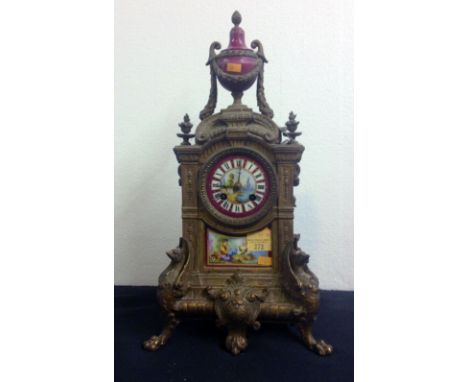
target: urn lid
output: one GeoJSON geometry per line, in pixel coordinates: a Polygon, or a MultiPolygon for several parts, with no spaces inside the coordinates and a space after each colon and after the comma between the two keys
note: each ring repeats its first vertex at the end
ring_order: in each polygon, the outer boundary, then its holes
{"type": "Polygon", "coordinates": [[[230,37],[229,44],[227,49],[240,49],[251,50],[246,46],[245,41],[245,34],[243,29],[239,25],[242,20],[241,14],[236,10],[233,14],[231,19],[234,25],[230,32],[230,37]]]}

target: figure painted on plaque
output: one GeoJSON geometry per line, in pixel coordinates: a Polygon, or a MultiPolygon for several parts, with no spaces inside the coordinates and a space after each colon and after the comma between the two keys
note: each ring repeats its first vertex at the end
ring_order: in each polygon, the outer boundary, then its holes
{"type": "Polygon", "coordinates": [[[225,238],[224,240],[223,238],[219,249],[218,256],[219,260],[224,261],[228,261],[230,260],[229,249],[229,240],[225,238]]]}
{"type": "Polygon", "coordinates": [[[223,265],[229,266],[236,265],[267,265],[265,264],[259,264],[258,258],[268,256],[270,251],[266,250],[262,250],[254,251],[248,249],[247,236],[229,236],[221,234],[211,230],[208,230],[207,245],[207,252],[208,264],[223,265]]]}

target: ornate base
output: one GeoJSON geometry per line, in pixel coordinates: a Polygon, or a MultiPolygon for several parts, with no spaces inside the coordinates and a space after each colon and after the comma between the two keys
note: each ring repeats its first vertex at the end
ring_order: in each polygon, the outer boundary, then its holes
{"type": "Polygon", "coordinates": [[[323,356],[333,353],[333,347],[323,340],[316,340],[312,334],[312,324],[319,307],[319,297],[318,280],[306,266],[309,256],[298,247],[299,235],[295,235],[293,240],[285,249],[283,255],[282,274],[275,285],[269,287],[273,279],[263,278],[263,285],[259,280],[259,274],[254,278],[237,269],[229,278],[209,281],[205,281],[198,275],[198,285],[192,287],[184,275],[190,256],[188,244],[182,237],[179,246],[167,253],[172,262],[159,278],[158,296],[159,302],[167,317],[167,322],[160,335],[153,336],[143,343],[143,349],[150,351],[155,351],[167,343],[180,321],[180,317],[211,316],[216,315],[217,327],[226,327],[228,332],[225,343],[226,347],[232,354],[238,355],[248,347],[247,332],[248,327],[258,330],[261,325],[259,320],[280,321],[291,321],[296,323],[306,347],[323,356]]]}
{"type": "MultiPolygon", "coordinates": [[[[334,347],[323,340],[317,340],[312,336],[311,322],[301,322],[296,325],[307,348],[314,351],[321,356],[326,356],[332,354],[334,347]]],[[[225,341],[226,349],[234,355],[238,355],[247,348],[248,344],[247,335],[247,326],[243,325],[236,326],[228,326],[228,334],[225,341]]],[[[165,345],[173,333],[180,321],[173,316],[167,323],[159,336],[153,336],[143,342],[143,348],[148,351],[157,351],[161,346],[165,345]]],[[[256,320],[256,325],[253,326],[255,330],[260,328],[260,323],[256,320]]]]}
{"type": "Polygon", "coordinates": [[[217,317],[217,325],[221,327],[226,325],[228,329],[228,335],[226,339],[226,347],[235,355],[246,349],[248,343],[246,336],[247,327],[253,327],[256,331],[261,327],[260,322],[256,320],[260,312],[260,303],[264,301],[268,293],[266,289],[251,288],[245,285],[239,271],[236,271],[231,278],[227,279],[227,285],[222,289],[207,288],[207,292],[209,296],[214,302],[214,306],[217,317]]]}

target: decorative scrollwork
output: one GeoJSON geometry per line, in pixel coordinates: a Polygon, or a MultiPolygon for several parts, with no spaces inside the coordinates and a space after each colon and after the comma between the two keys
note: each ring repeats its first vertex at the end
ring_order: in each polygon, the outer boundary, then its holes
{"type": "Polygon", "coordinates": [[[216,107],[217,99],[217,78],[223,86],[233,91],[233,95],[237,96],[239,103],[241,95],[241,91],[248,88],[257,80],[257,104],[261,113],[271,119],[274,115],[273,111],[268,104],[266,100],[264,87],[263,83],[264,79],[264,64],[268,62],[265,56],[262,43],[258,40],[254,40],[251,44],[252,49],[258,49],[257,52],[250,51],[246,49],[228,49],[221,52],[217,55],[215,50],[222,48],[220,42],[214,42],[210,45],[208,62],[205,64],[210,65],[211,87],[208,102],[205,107],[200,113],[200,119],[203,120],[213,114],[216,107]],[[233,57],[240,57],[238,56],[256,58],[256,66],[246,74],[230,74],[221,69],[218,64],[218,59],[233,57]]]}
{"type": "Polygon", "coordinates": [[[167,252],[168,257],[171,259],[171,263],[161,274],[159,278],[158,293],[158,300],[166,316],[166,323],[160,335],[151,337],[146,341],[143,342],[143,349],[150,351],[154,351],[165,344],[171,336],[175,328],[179,323],[175,310],[175,305],[176,301],[184,296],[187,292],[189,288],[188,284],[181,279],[186,270],[189,258],[189,252],[188,243],[180,237],[179,246],[167,252]]]}
{"type": "Polygon", "coordinates": [[[216,56],[216,54],[215,50],[219,50],[222,47],[220,43],[216,41],[215,41],[210,45],[209,52],[209,57],[207,62],[206,63],[207,66],[210,65],[213,60],[216,56]]]}
{"type": "Polygon", "coordinates": [[[284,286],[291,296],[305,304],[310,315],[313,316],[318,309],[319,285],[318,279],[309,269],[307,265],[309,261],[309,255],[305,253],[302,249],[298,247],[298,242],[300,238],[300,234],[295,234],[292,241],[286,247],[282,259],[285,264],[283,276],[284,286]]]}
{"type": "Polygon", "coordinates": [[[258,48],[257,54],[260,59],[260,64],[258,76],[257,81],[257,104],[261,113],[267,117],[272,119],[274,115],[273,111],[266,100],[264,86],[263,84],[264,80],[264,63],[268,62],[265,56],[262,43],[258,40],[254,40],[251,44],[252,49],[258,48]]]}
{"type": "Polygon", "coordinates": [[[246,328],[250,326],[257,330],[259,329],[261,325],[257,318],[260,312],[260,305],[268,295],[268,291],[265,289],[252,288],[246,285],[240,275],[239,269],[227,280],[226,287],[218,289],[209,286],[206,290],[210,298],[214,300],[215,311],[217,316],[217,325],[222,327],[225,326],[228,328],[228,335],[226,339],[226,346],[233,354],[237,355],[247,347],[246,328]]]}
{"type": "Polygon", "coordinates": [[[295,234],[292,242],[287,245],[283,254],[283,272],[282,277],[283,281],[283,285],[287,293],[305,309],[297,317],[297,325],[303,340],[307,347],[312,350],[323,356],[331,354],[334,348],[323,340],[316,340],[312,333],[311,323],[316,317],[319,307],[319,282],[317,277],[308,269],[309,256],[298,247],[298,242],[301,235],[295,234]]]}
{"type": "MultiPolygon", "coordinates": [[[[182,277],[187,265],[189,258],[189,249],[187,241],[183,238],[180,238],[179,242],[179,246],[171,250],[166,253],[171,260],[171,262],[167,268],[163,271],[159,277],[159,288],[166,289],[175,289],[180,290],[184,289],[182,285],[182,277]]],[[[169,307],[166,303],[165,305],[169,307]]]]}
{"type": "Polygon", "coordinates": [[[209,57],[206,65],[210,65],[210,71],[211,83],[209,97],[208,101],[206,105],[199,115],[200,120],[203,120],[213,114],[216,107],[217,101],[217,84],[216,75],[212,63],[216,55],[215,50],[221,49],[221,44],[216,41],[210,45],[209,52],[209,57]]]}
{"type": "Polygon", "coordinates": [[[268,61],[265,56],[263,46],[261,42],[260,41],[256,39],[251,42],[251,48],[254,49],[258,48],[257,52],[256,53],[263,61],[264,63],[268,63],[268,61]]]}

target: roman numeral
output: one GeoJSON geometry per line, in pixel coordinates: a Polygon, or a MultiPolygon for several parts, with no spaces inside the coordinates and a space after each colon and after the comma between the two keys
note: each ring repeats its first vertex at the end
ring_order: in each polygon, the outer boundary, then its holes
{"type": "Polygon", "coordinates": [[[254,207],[255,209],[255,205],[251,202],[250,201],[244,204],[244,206],[246,211],[249,211],[253,209],[254,207]]]}
{"type": "Polygon", "coordinates": [[[243,166],[243,162],[245,162],[241,159],[235,159],[234,162],[234,167],[237,168],[242,168],[243,166]]]}
{"type": "Polygon", "coordinates": [[[262,202],[263,196],[261,194],[257,193],[255,194],[256,196],[256,198],[254,202],[258,205],[259,204],[262,202]]]}
{"type": "Polygon", "coordinates": [[[229,211],[231,209],[232,203],[228,202],[230,201],[225,200],[221,205],[223,208],[229,211]]]}
{"type": "Polygon", "coordinates": [[[246,166],[248,171],[251,173],[253,173],[256,169],[256,165],[255,167],[254,163],[249,161],[246,166]]]}

